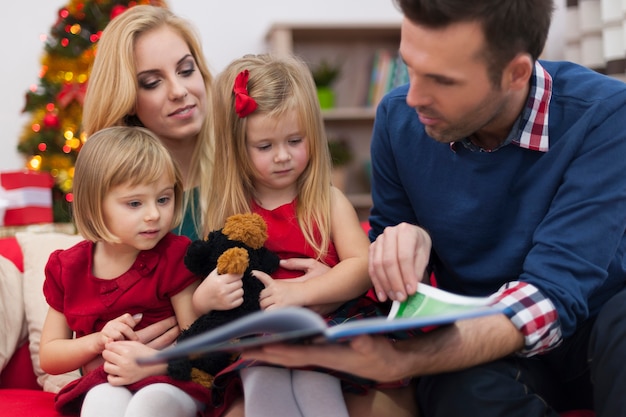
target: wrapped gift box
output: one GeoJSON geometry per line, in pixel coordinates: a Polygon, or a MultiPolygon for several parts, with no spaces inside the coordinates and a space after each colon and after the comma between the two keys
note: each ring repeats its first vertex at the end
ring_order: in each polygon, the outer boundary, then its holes
{"type": "Polygon", "coordinates": [[[51,174],[44,172],[23,170],[19,171],[0,172],[0,226],[13,226],[40,223],[49,223],[53,222],[52,201],[52,187],[54,183],[51,174]]]}

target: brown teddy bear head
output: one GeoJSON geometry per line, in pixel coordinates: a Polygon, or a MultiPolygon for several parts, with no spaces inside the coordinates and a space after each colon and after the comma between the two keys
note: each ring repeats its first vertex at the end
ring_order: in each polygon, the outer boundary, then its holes
{"type": "Polygon", "coordinates": [[[254,249],[260,249],[264,244],[267,239],[267,225],[261,216],[255,213],[246,213],[244,214],[236,214],[228,217],[222,230],[222,233],[227,236],[230,240],[239,241],[254,249]]]}

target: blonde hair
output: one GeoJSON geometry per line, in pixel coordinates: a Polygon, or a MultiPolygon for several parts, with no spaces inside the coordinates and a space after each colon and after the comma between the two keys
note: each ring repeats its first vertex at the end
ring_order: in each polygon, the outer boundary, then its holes
{"type": "Polygon", "coordinates": [[[169,152],[155,135],[147,129],[139,127],[122,127],[118,126],[104,129],[93,134],[86,142],[78,155],[75,167],[74,186],[73,215],[78,232],[86,239],[94,242],[99,241],[116,242],[120,241],[106,226],[103,213],[103,203],[106,196],[112,188],[121,185],[133,186],[153,183],[165,175],[174,183],[174,214],[171,227],[176,227],[182,218],[182,199],[183,187],[181,175],[169,152]]]}
{"type": "MultiPolygon", "coordinates": [[[[144,33],[166,26],[176,31],[187,44],[205,83],[207,102],[210,102],[210,92],[213,79],[208,67],[197,33],[189,22],[177,16],[166,8],[147,5],[138,5],[127,10],[115,18],[106,26],[98,43],[96,55],[91,71],[82,116],[83,129],[88,136],[99,130],[113,126],[135,125],[136,121],[129,120],[129,115],[133,114],[138,93],[138,87],[134,49],[137,38],[144,33]]],[[[212,171],[214,149],[208,117],[206,117],[198,138],[189,169],[187,184],[200,184],[200,204],[208,198],[208,184],[212,171]]],[[[196,212],[190,192],[184,204],[191,203],[192,213],[196,212]]],[[[195,226],[198,231],[201,229],[194,213],[195,226]]]]}
{"type": "Polygon", "coordinates": [[[246,148],[246,118],[240,118],[235,112],[233,88],[235,77],[244,70],[249,70],[248,93],[259,105],[253,114],[259,113],[278,118],[288,111],[295,110],[298,116],[299,127],[307,138],[309,161],[308,165],[298,180],[297,211],[298,221],[306,240],[315,250],[319,259],[323,256],[330,242],[330,205],[331,163],[323,120],[321,115],[314,82],[309,69],[304,62],[295,57],[276,57],[266,54],[245,56],[232,62],[216,79],[214,84],[212,113],[215,142],[215,149],[219,149],[220,157],[215,159],[214,172],[219,172],[219,177],[215,176],[210,188],[212,195],[207,201],[207,210],[205,214],[206,226],[205,233],[222,227],[226,218],[233,214],[250,212],[253,195],[253,176],[255,172],[246,148]]]}

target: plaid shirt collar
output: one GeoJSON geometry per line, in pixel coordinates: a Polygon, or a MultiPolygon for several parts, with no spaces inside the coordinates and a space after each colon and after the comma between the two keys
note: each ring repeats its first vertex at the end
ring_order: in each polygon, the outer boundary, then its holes
{"type": "Polygon", "coordinates": [[[531,79],[529,96],[522,116],[518,138],[511,141],[520,147],[543,152],[547,152],[549,148],[548,123],[549,107],[552,90],[552,79],[549,73],[536,60],[534,70],[531,79]]]}
{"type": "MultiPolygon", "coordinates": [[[[492,150],[492,152],[510,143],[518,146],[522,148],[543,152],[547,152],[549,148],[548,125],[548,119],[549,107],[552,90],[552,79],[549,73],[536,61],[530,81],[530,89],[528,98],[522,114],[515,122],[509,135],[499,148],[492,150]]],[[[460,142],[467,148],[474,151],[483,151],[483,149],[475,145],[466,137],[460,142]]],[[[452,142],[450,145],[453,151],[457,142],[452,142]]]]}

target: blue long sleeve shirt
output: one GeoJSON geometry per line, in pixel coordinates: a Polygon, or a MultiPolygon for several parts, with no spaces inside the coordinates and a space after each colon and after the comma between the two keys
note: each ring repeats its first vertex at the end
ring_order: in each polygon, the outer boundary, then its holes
{"type": "Polygon", "coordinates": [[[406,222],[422,226],[432,237],[431,265],[437,274],[438,285],[453,292],[471,295],[487,295],[495,292],[507,283],[518,281],[532,285],[554,304],[563,337],[570,337],[584,320],[596,314],[606,300],[626,285],[626,84],[571,63],[541,61],[553,80],[548,113],[547,130],[549,149],[545,151],[528,149],[509,143],[494,152],[479,152],[458,143],[454,146],[437,142],[427,135],[414,109],[406,105],[407,85],[389,93],[378,106],[371,146],[373,207],[370,218],[370,239],[374,240],[386,226],[406,222]]]}

